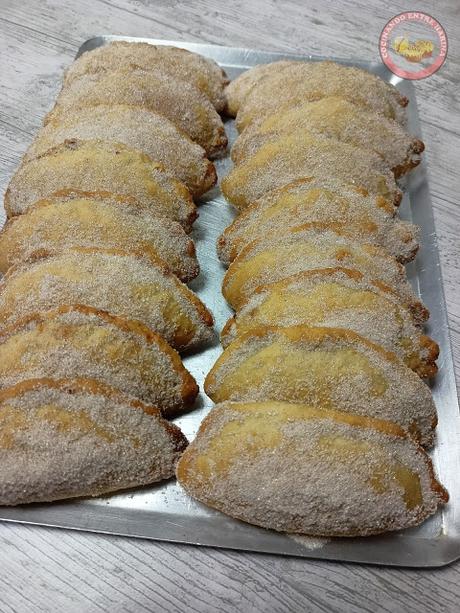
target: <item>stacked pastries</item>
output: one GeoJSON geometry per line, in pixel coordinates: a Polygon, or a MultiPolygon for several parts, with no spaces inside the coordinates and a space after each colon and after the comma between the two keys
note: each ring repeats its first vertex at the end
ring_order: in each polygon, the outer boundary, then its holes
{"type": "Polygon", "coordinates": [[[424,143],[408,134],[404,126],[404,108],[409,102],[393,87],[365,71],[328,62],[309,63],[286,61],[254,67],[226,87],[228,112],[235,117],[240,134],[232,149],[233,169],[222,182],[222,191],[240,214],[218,239],[219,259],[228,266],[222,292],[235,313],[222,332],[223,352],[206,378],[205,391],[217,405],[203,422],[197,436],[178,462],[177,477],[188,493],[207,504],[243,521],[275,530],[321,536],[363,536],[418,525],[448,500],[448,494],[436,479],[426,450],[433,444],[437,415],[427,380],[436,374],[437,344],[422,331],[429,314],[408,283],[403,265],[414,258],[418,248],[417,227],[396,217],[402,193],[396,180],[416,166],[424,143]]]}
{"type": "Polygon", "coordinates": [[[137,43],[116,42],[84,54],[67,70],[58,100],[24,157],[4,196],[8,220],[0,235],[0,271],[5,274],[0,284],[0,504],[9,505],[104,493],[173,477],[177,459],[188,443],[181,430],[165,420],[191,408],[198,393],[196,382],[183,365],[179,352],[198,348],[212,338],[213,316],[186,284],[200,273],[193,240],[188,235],[197,216],[195,200],[216,184],[216,171],[211,159],[223,155],[227,142],[220,114],[224,107],[226,75],[214,62],[182,49],[137,43]]]}

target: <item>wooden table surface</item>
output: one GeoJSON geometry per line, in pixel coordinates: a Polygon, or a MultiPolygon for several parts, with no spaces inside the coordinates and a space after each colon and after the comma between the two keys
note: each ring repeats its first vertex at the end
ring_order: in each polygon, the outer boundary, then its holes
{"type": "MultiPolygon", "coordinates": [[[[412,3],[372,0],[339,1],[217,0],[200,1],[98,0],[0,0],[0,39],[1,59],[0,82],[0,181],[5,185],[53,100],[64,68],[70,63],[81,43],[92,36],[106,33],[201,42],[263,49],[378,60],[378,35],[389,18],[409,8],[429,12],[445,26],[449,39],[449,56],[440,73],[416,84],[438,235],[453,344],[459,375],[460,353],[460,270],[459,257],[460,213],[458,209],[460,125],[459,79],[460,6],[457,0],[412,3]]],[[[460,611],[460,565],[425,571],[393,569],[242,553],[0,523],[0,612],[69,611],[200,611],[277,611],[324,611],[447,612],[460,611]]]]}

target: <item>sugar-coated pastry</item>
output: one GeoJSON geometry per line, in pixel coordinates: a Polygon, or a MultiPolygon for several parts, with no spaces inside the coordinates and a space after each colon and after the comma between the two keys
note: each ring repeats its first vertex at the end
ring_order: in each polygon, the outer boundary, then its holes
{"type": "Polygon", "coordinates": [[[24,381],[0,391],[0,505],[15,505],[36,502],[47,502],[71,497],[96,496],[123,489],[142,486],[174,476],[176,462],[188,443],[179,428],[163,419],[158,409],[128,397],[114,389],[95,381],[81,379],[69,380],[36,379],[24,381]]]}
{"type": "Polygon", "coordinates": [[[376,196],[380,196],[397,205],[401,199],[401,193],[396,184],[393,174],[382,158],[376,153],[317,134],[304,132],[280,136],[272,141],[264,143],[255,154],[234,168],[221,182],[222,191],[226,198],[238,208],[244,208],[271,190],[282,187],[287,184],[306,177],[316,177],[324,180],[332,177],[366,190],[376,196]]]}
{"type": "Polygon", "coordinates": [[[232,159],[237,165],[254,154],[264,143],[269,142],[282,135],[307,132],[318,133],[378,153],[398,177],[417,166],[420,160],[419,154],[425,149],[421,140],[409,135],[399,123],[370,110],[365,110],[341,97],[328,97],[313,101],[303,102],[296,106],[286,105],[275,110],[272,114],[262,117],[260,121],[255,121],[243,131],[232,147],[232,159]]]}
{"type": "Polygon", "coordinates": [[[79,248],[48,257],[41,257],[10,269],[0,284],[0,329],[34,313],[47,311],[63,305],[76,304],[86,305],[125,318],[138,320],[160,335],[174,348],[183,350],[195,347],[212,339],[213,317],[199,298],[173,275],[162,261],[127,252],[79,248]]]}
{"type": "Polygon", "coordinates": [[[126,146],[103,141],[68,141],[50,150],[45,154],[21,165],[12,178],[5,194],[4,206],[8,217],[24,213],[35,202],[61,190],[106,191],[119,195],[132,197],[156,214],[179,222],[188,231],[197,216],[196,208],[190,194],[185,185],[167,173],[161,164],[152,161],[148,156],[126,146]]]}
{"type": "Polygon", "coordinates": [[[251,243],[241,251],[229,267],[223,281],[222,291],[229,304],[235,309],[240,308],[258,286],[278,281],[298,273],[315,269],[342,267],[356,269],[368,278],[382,283],[390,287],[400,296],[401,302],[409,308],[418,321],[427,319],[428,313],[426,309],[415,296],[406,278],[404,267],[380,248],[350,240],[336,231],[323,231],[312,229],[291,233],[285,236],[271,237],[251,243]]]}
{"type": "Polygon", "coordinates": [[[72,108],[65,111],[41,129],[26,153],[24,160],[28,161],[69,140],[92,140],[96,139],[124,145],[137,150],[147,155],[154,161],[161,163],[167,172],[185,184],[194,197],[198,197],[211,188],[216,183],[216,172],[213,164],[207,159],[204,149],[194,142],[165,117],[138,106],[100,104],[94,107],[72,108]]]}
{"type": "Polygon", "coordinates": [[[179,355],[157,334],[139,322],[122,318],[81,305],[69,305],[45,313],[33,314],[3,331],[0,337],[0,389],[27,379],[44,377],[61,378],[83,377],[100,381],[146,403],[156,406],[168,417],[191,408],[198,393],[198,388],[194,379],[183,365],[179,355]]]}
{"type": "Polygon", "coordinates": [[[251,88],[239,103],[236,123],[240,131],[259,118],[270,114],[287,103],[295,105],[308,100],[312,101],[331,96],[339,96],[359,106],[373,111],[404,124],[406,119],[405,107],[409,101],[396,88],[375,75],[356,67],[349,67],[328,61],[322,62],[282,62],[280,67],[276,62],[272,64],[273,74],[265,73],[264,77],[251,88]]]}
{"type": "Polygon", "coordinates": [[[35,252],[60,252],[76,247],[111,248],[127,251],[133,250],[151,256],[163,259],[174,274],[183,281],[189,281],[199,274],[199,265],[196,257],[194,243],[179,223],[163,217],[153,218],[151,214],[139,211],[122,200],[85,197],[59,200],[55,197],[40,201],[29,207],[25,214],[11,218],[0,232],[0,271],[5,273],[9,266],[25,261],[35,252]]]}
{"type": "Polygon", "coordinates": [[[360,241],[382,246],[388,253],[404,263],[414,258],[418,248],[418,228],[413,224],[395,218],[396,208],[380,197],[364,195],[357,190],[339,182],[310,179],[301,179],[270,192],[244,209],[234,222],[227,227],[218,239],[217,246],[218,255],[222,262],[228,265],[247,244],[271,234],[287,234],[294,228],[306,223],[341,224],[350,234],[360,241]]]}
{"type": "Polygon", "coordinates": [[[302,273],[275,283],[259,287],[233,318],[228,321],[221,334],[222,344],[226,346],[237,337],[261,326],[276,326],[280,327],[303,326],[342,328],[354,331],[371,341],[394,353],[422,377],[433,377],[437,371],[435,361],[439,353],[439,347],[433,340],[422,333],[419,327],[415,325],[410,312],[399,303],[374,286],[366,282],[352,271],[328,269],[302,273]]]}
{"type": "Polygon", "coordinates": [[[351,330],[299,326],[290,328],[264,327],[255,328],[239,337],[225,349],[205,379],[205,392],[215,402],[252,400],[256,401],[277,400],[310,404],[339,409],[355,414],[393,421],[409,432],[424,446],[430,446],[433,441],[433,429],[437,424],[436,410],[429,387],[396,356],[351,330]]]}
{"type": "Polygon", "coordinates": [[[277,61],[279,62],[264,64],[259,64],[243,72],[235,79],[228,84],[225,90],[226,100],[226,110],[229,115],[233,117],[237,115],[239,108],[250,91],[264,79],[290,65],[291,61],[277,61]]]}
{"type": "Polygon", "coordinates": [[[317,536],[362,536],[403,529],[420,524],[448,500],[448,493],[436,479],[430,458],[403,430],[393,423],[302,404],[271,402],[224,403],[215,407],[204,420],[195,439],[182,455],[177,467],[178,480],[187,492],[196,499],[235,518],[273,530],[317,536]]]}
{"type": "Polygon", "coordinates": [[[134,69],[139,69],[147,71],[160,70],[167,76],[173,77],[191,84],[205,94],[220,113],[225,107],[225,99],[224,88],[229,82],[224,70],[215,62],[211,59],[178,47],[121,41],[114,41],[109,44],[85,53],[74,62],[67,70],[64,77],[64,84],[67,85],[82,75],[91,74],[103,75],[107,72],[122,69],[128,71],[134,69]]]}
{"type": "Polygon", "coordinates": [[[203,147],[209,157],[218,157],[224,152],[228,141],[222,121],[209,99],[191,84],[177,79],[158,70],[147,71],[131,70],[118,70],[101,75],[97,74],[86,74],[64,86],[57,98],[55,108],[45,117],[45,123],[58,118],[64,113],[71,115],[74,109],[102,104],[108,105],[123,104],[142,107],[165,116],[194,141],[203,147]]]}

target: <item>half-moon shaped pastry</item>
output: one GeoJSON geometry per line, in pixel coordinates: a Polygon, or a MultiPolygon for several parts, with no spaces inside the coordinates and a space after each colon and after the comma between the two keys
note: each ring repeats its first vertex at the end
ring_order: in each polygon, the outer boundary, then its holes
{"type": "Polygon", "coordinates": [[[224,347],[237,337],[261,326],[276,326],[280,327],[303,326],[343,328],[356,332],[367,339],[394,353],[421,377],[433,377],[437,371],[435,361],[439,353],[439,346],[415,325],[411,315],[401,304],[388,299],[382,291],[341,271],[328,269],[324,271],[312,271],[303,273],[266,286],[259,287],[233,318],[228,321],[222,332],[221,336],[224,347]]]}
{"type": "Polygon", "coordinates": [[[249,92],[263,80],[271,75],[276,71],[280,71],[291,64],[291,61],[279,61],[274,63],[262,64],[258,64],[250,69],[246,70],[235,79],[228,84],[225,90],[226,100],[226,113],[235,118],[239,109],[249,92]]]}
{"type": "Polygon", "coordinates": [[[60,379],[81,377],[99,381],[135,398],[158,407],[166,416],[172,416],[191,407],[198,393],[198,387],[194,379],[184,367],[178,354],[161,337],[139,322],[121,318],[85,306],[73,305],[59,308],[47,313],[32,315],[8,329],[3,330],[0,340],[0,388],[16,384],[24,380],[44,377],[60,379]]]}
{"type": "Polygon", "coordinates": [[[138,320],[159,334],[173,347],[181,350],[195,347],[210,340],[213,335],[213,317],[199,298],[173,275],[162,262],[121,251],[106,251],[81,248],[29,262],[10,269],[0,284],[0,328],[37,312],[47,311],[63,305],[76,304],[86,305],[124,318],[138,320]]]}
{"type": "Polygon", "coordinates": [[[359,241],[379,245],[404,264],[414,258],[418,248],[417,236],[418,230],[416,226],[408,222],[395,219],[395,208],[381,198],[363,195],[348,186],[338,184],[329,186],[324,185],[314,180],[302,179],[270,192],[243,210],[241,214],[225,230],[218,239],[217,246],[218,255],[222,262],[228,265],[249,242],[275,234],[288,234],[294,228],[306,223],[340,224],[359,241]]]}
{"type": "Polygon", "coordinates": [[[150,484],[173,476],[176,463],[188,442],[178,427],[166,421],[156,409],[95,381],[38,379],[25,381],[0,391],[0,505],[15,505],[36,502],[45,502],[80,496],[96,496],[123,489],[150,484]]]}
{"type": "Polygon", "coordinates": [[[195,53],[177,47],[162,45],[153,45],[146,43],[136,43],[124,41],[115,41],[107,45],[85,53],[74,62],[67,70],[64,77],[64,84],[67,85],[83,75],[90,74],[103,75],[109,71],[139,69],[147,71],[156,70],[161,70],[164,74],[191,84],[207,96],[218,112],[224,110],[226,103],[224,89],[229,81],[225,72],[218,64],[211,59],[195,53]]]}
{"type": "Polygon", "coordinates": [[[141,212],[121,201],[117,202],[108,198],[96,200],[89,197],[83,197],[70,200],[46,199],[32,205],[25,214],[11,218],[0,232],[0,271],[4,272],[13,264],[24,262],[35,252],[60,252],[76,247],[107,248],[120,249],[126,251],[135,250],[150,256],[163,259],[174,274],[183,281],[189,281],[199,274],[199,265],[196,257],[194,243],[179,223],[161,217],[153,218],[151,214],[141,212]]]}
{"type": "Polygon", "coordinates": [[[67,140],[99,140],[122,144],[146,154],[154,161],[161,163],[167,172],[185,184],[194,197],[198,197],[211,188],[216,183],[216,172],[214,166],[206,157],[205,151],[165,117],[138,106],[118,105],[111,106],[103,104],[94,107],[72,108],[61,114],[41,129],[23,159],[27,161],[45,153],[50,149],[61,144],[67,140]]]}
{"type": "Polygon", "coordinates": [[[231,157],[235,164],[239,164],[255,153],[264,143],[272,141],[282,135],[297,133],[301,135],[304,131],[316,133],[378,153],[398,177],[406,173],[420,163],[419,154],[425,149],[422,141],[410,135],[396,122],[370,110],[365,110],[340,97],[329,97],[314,101],[308,101],[295,106],[280,107],[271,114],[253,123],[244,130],[232,147],[231,157]]]}
{"type": "Polygon", "coordinates": [[[267,75],[251,88],[238,108],[237,127],[241,131],[258,118],[267,116],[286,103],[295,105],[308,100],[312,101],[332,96],[342,97],[356,105],[375,112],[404,124],[406,117],[405,111],[408,101],[395,87],[373,74],[355,67],[349,67],[327,61],[322,62],[283,62],[281,66],[273,65],[273,74],[267,75]]]}
{"type": "Polygon", "coordinates": [[[226,198],[238,208],[244,208],[271,190],[275,189],[302,178],[309,177],[324,179],[331,177],[364,189],[376,196],[380,196],[397,205],[401,199],[401,193],[395,182],[393,173],[378,154],[321,135],[305,133],[282,136],[261,146],[255,154],[232,170],[221,182],[222,191],[226,198]]]}
{"type": "Polygon", "coordinates": [[[106,105],[125,104],[132,106],[139,106],[162,115],[171,121],[194,141],[203,147],[209,157],[218,157],[225,151],[228,141],[222,121],[209,99],[191,84],[177,79],[158,70],[147,71],[131,70],[125,71],[117,70],[103,75],[93,74],[83,75],[64,87],[59,94],[54,108],[45,119],[45,124],[60,117],[64,112],[68,115],[78,108],[102,104],[106,105]]]}
{"type": "Polygon", "coordinates": [[[394,290],[400,297],[401,302],[412,312],[416,321],[425,321],[429,313],[416,297],[406,278],[404,267],[380,248],[370,245],[358,243],[340,235],[339,231],[319,231],[312,229],[253,242],[243,249],[228,269],[223,281],[222,291],[227,301],[234,309],[238,309],[254,292],[257,287],[278,281],[298,273],[316,269],[342,267],[356,269],[368,279],[380,282],[394,290]]]}
{"type": "Polygon", "coordinates": [[[166,172],[161,164],[152,161],[148,156],[126,146],[97,140],[95,141],[69,141],[20,166],[11,180],[5,195],[4,205],[8,217],[24,213],[35,202],[61,190],[100,191],[107,191],[115,194],[133,197],[145,207],[149,208],[158,216],[162,216],[179,222],[188,232],[197,216],[196,208],[189,192],[185,186],[166,172]]]}
{"type": "Polygon", "coordinates": [[[436,479],[430,459],[401,428],[392,423],[348,414],[335,410],[272,401],[268,402],[225,403],[214,408],[203,421],[196,438],[185,451],[176,467],[178,480],[187,492],[196,499],[235,518],[273,530],[317,536],[362,536],[403,529],[420,524],[448,500],[448,493],[436,479]]]}
{"type": "Polygon", "coordinates": [[[214,402],[250,400],[254,401],[277,400],[303,403],[343,410],[355,414],[393,421],[409,432],[424,446],[431,446],[433,439],[433,430],[437,422],[436,410],[429,387],[417,375],[392,353],[349,330],[330,328],[311,328],[300,326],[288,328],[265,327],[255,328],[239,337],[225,349],[207,376],[204,387],[207,394],[214,402]]]}

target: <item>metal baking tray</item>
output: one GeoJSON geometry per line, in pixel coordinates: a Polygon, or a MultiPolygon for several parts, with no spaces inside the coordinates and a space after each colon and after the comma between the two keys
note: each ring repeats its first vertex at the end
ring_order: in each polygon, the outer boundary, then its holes
{"type": "MultiPolygon", "coordinates": [[[[440,345],[439,373],[433,385],[433,392],[439,415],[436,445],[432,454],[437,474],[450,493],[448,505],[420,527],[385,536],[359,539],[323,539],[297,538],[258,528],[232,519],[189,498],[173,480],[159,485],[101,498],[0,509],[0,519],[10,521],[191,544],[260,552],[336,560],[410,567],[433,567],[445,565],[460,558],[460,419],[438,251],[428,185],[426,165],[423,161],[407,180],[405,196],[400,209],[402,218],[411,220],[421,226],[421,249],[416,261],[407,267],[409,278],[431,312],[428,331],[440,345]]],[[[233,220],[234,214],[216,187],[206,197],[200,207],[200,215],[192,234],[196,242],[202,273],[191,286],[212,311],[219,331],[231,313],[220,292],[224,270],[216,256],[215,243],[219,234],[233,220]]],[[[100,36],[84,42],[77,55],[116,40],[140,41],[182,47],[212,58],[222,65],[232,79],[254,65],[287,58],[312,61],[326,58],[308,55],[294,55],[174,41],[112,36],[100,36]]],[[[381,64],[330,58],[346,64],[360,66],[394,84],[410,99],[408,123],[409,131],[421,137],[413,84],[396,77],[381,64]]],[[[213,346],[184,359],[186,367],[193,373],[201,387],[205,376],[221,352],[217,340],[213,346]]],[[[210,401],[201,391],[195,410],[176,420],[187,436],[193,438],[201,421],[212,405],[210,401]]],[[[232,164],[227,157],[217,163],[219,176],[224,177],[232,164]]],[[[225,123],[231,144],[237,134],[231,119],[225,123]]]]}

